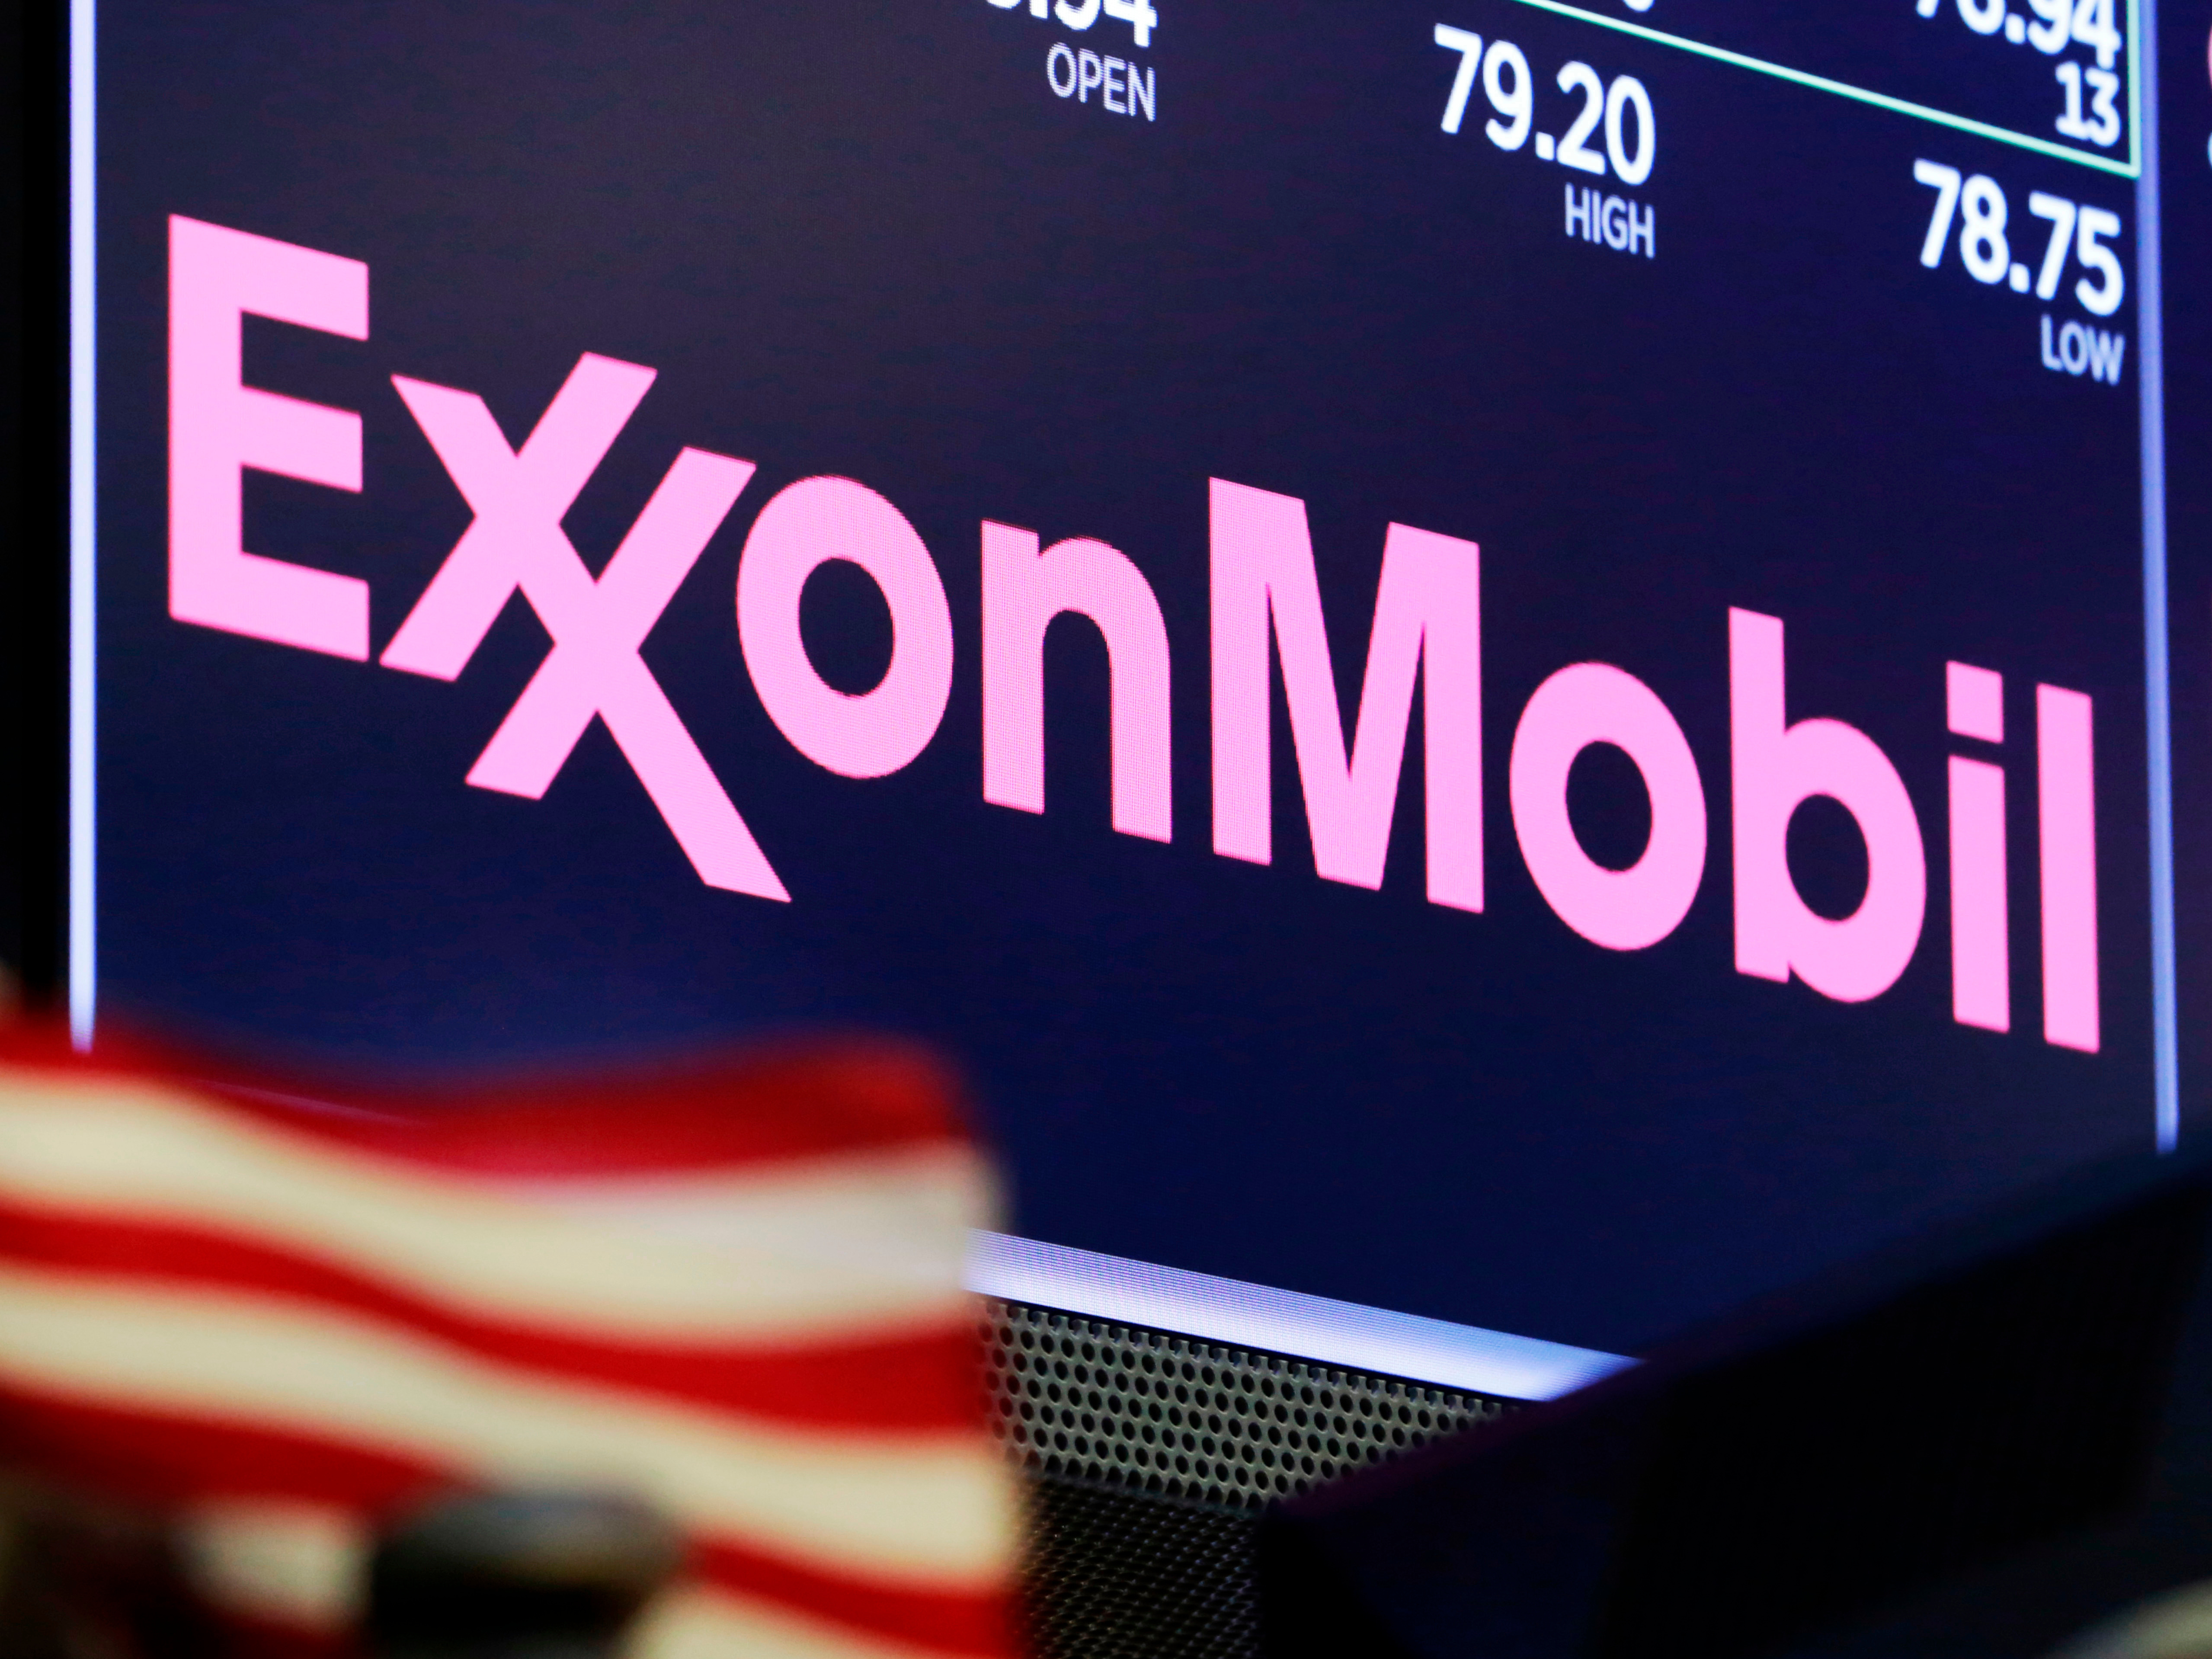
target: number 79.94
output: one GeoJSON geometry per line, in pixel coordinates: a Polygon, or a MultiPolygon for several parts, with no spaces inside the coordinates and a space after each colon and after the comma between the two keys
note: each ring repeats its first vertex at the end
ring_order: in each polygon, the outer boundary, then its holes
{"type": "Polygon", "coordinates": [[[2028,212],[2051,226],[2039,268],[2032,276],[2026,264],[2014,263],[2007,234],[2008,207],[2003,189],[1986,175],[1963,176],[1959,169],[1923,159],[1914,163],[1915,181],[1937,192],[1921,251],[1920,263],[1932,270],[1942,264],[1957,222],[1959,257],[1970,276],[1985,286],[2005,283],[2016,293],[2033,292],[2046,302],[2056,296],[2070,254],[2087,273],[2075,284],[2074,297],[2094,315],[2109,317],[2118,310],[2125,294],[2125,276],[2118,258],[2103,240],[2119,236],[2123,222],[2116,213],[2036,191],[2028,197],[2028,212]]]}

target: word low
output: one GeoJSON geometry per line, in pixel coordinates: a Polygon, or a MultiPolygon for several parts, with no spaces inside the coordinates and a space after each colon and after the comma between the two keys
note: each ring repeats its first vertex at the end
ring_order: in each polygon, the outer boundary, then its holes
{"type": "Polygon", "coordinates": [[[2040,319],[2040,357],[2045,368],[2079,377],[2087,373],[2096,380],[2116,386],[2120,382],[2127,343],[2126,336],[2094,328],[2075,320],[2068,320],[2054,332],[2052,319],[2047,313],[2040,319]]]}
{"type": "MultiPolygon", "coordinates": [[[[596,580],[562,532],[561,522],[653,383],[653,369],[586,354],[516,447],[477,393],[395,375],[398,394],[475,516],[380,657],[384,666],[451,682],[518,592],[545,625],[551,647],[466,776],[474,787],[541,799],[594,718],[603,721],[704,884],[779,902],[792,897],[638,651],[755,474],[751,462],[683,448],[596,580]]],[[[1370,890],[1382,884],[1417,689],[1423,700],[1426,896],[1436,905],[1479,914],[1486,905],[1480,550],[1472,540],[1395,523],[1388,528],[1352,739],[1346,744],[1305,505],[1296,497],[1215,478],[1209,491],[1212,840],[1218,855],[1263,866],[1273,860],[1271,673],[1279,666],[1316,874],[1370,890]]],[[[370,655],[368,584],[241,548],[241,477],[250,468],[348,491],[362,489],[362,417],[243,385],[240,319],[249,314],[366,341],[368,268],[336,255],[177,216],[170,221],[170,611],[178,620],[363,662],[370,655]]],[[[1925,921],[1928,857],[1917,809],[1892,762],[1866,732],[1832,718],[1789,719],[1784,621],[1735,608],[1727,614],[1735,955],[1738,971],[1856,1003],[1888,990],[1915,954],[1925,921]],[[1785,852],[1793,813],[1816,794],[1842,804],[1865,841],[1869,878],[1856,911],[1833,921],[1803,902],[1785,852]]],[[[851,478],[813,477],[787,485],[761,506],[743,544],[734,594],[737,642],[763,710],[799,754],[845,778],[882,778],[912,763],[942,726],[954,678],[955,626],[936,562],[909,520],[884,496],[851,478]],[[800,596],[813,572],[842,560],[873,580],[893,620],[890,665],[875,688],[848,696],[820,678],[800,633],[800,596]]],[[[1566,927],[1606,950],[1646,950],[1678,928],[1704,884],[1710,831],[1707,787],[1678,721],[1650,687],[1617,665],[1581,661],[1552,673],[1520,711],[1505,772],[1514,838],[1535,887],[1566,927]],[[1577,757],[1595,744],[1617,747],[1636,765],[1650,799],[1650,833],[1637,862],[1617,871],[1589,857],[1569,817],[1566,787],[1577,757]]],[[[1111,822],[1115,831],[1164,842],[1174,839],[1170,641],[1153,588],[1115,546],[985,520],[980,533],[983,800],[1018,811],[1046,811],[1043,641],[1055,617],[1074,613],[1097,627],[1108,652],[1111,822]]],[[[2004,683],[1998,672],[1954,661],[1945,668],[1948,732],[1973,748],[1948,760],[1949,927],[1955,1020],[1998,1033],[2011,1029],[2004,683]]],[[[2100,1045],[2092,699],[2045,684],[2034,690],[2043,1028],[2046,1042],[2092,1053],[2100,1045]]]]}

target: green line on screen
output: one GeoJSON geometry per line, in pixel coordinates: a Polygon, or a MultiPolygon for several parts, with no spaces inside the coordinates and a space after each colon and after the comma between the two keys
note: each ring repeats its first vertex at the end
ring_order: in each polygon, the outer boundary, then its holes
{"type": "MultiPolygon", "coordinates": [[[[2140,173],[2140,114],[2130,125],[2130,159],[2124,161],[1941,110],[1650,27],[1637,22],[1597,13],[1562,0],[1516,0],[1522,3],[1823,92],[2130,179],[2140,173]]],[[[2130,66],[2135,68],[2135,5],[2130,0],[2130,66]]],[[[2131,106],[2137,76],[2130,73],[2131,106]]]]}

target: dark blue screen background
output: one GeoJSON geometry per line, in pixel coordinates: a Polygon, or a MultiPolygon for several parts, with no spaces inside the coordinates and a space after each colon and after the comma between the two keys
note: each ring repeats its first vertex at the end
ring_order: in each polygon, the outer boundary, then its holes
{"type": "MultiPolygon", "coordinates": [[[[1932,193],[1911,181],[1922,156],[2000,178],[2021,225],[2032,189],[2134,213],[2127,181],[1496,0],[1467,0],[1450,21],[1523,46],[1557,131],[1552,70],[1571,58],[1643,79],[1659,115],[1656,259],[1563,235],[1560,169],[1488,143],[1480,89],[1456,137],[1437,128],[1455,58],[1431,45],[1432,9],[1164,0],[1154,45],[960,3],[164,3],[112,0],[100,9],[101,1006],[327,1062],[434,1068],[657,1049],[802,1024],[890,1026],[957,1054],[1012,1170],[1020,1231],[1073,1245],[1618,1351],[2086,1159],[2147,1146],[2152,1125],[2136,392],[2042,368],[2034,302],[1917,263],[1932,193]],[[481,393],[518,443],[583,350],[653,366],[660,378],[566,522],[597,568],[684,444],[749,459],[760,471],[651,636],[644,655],[794,896],[787,907],[702,887],[604,729],[594,727],[539,803],[469,788],[462,779],[546,650],[520,599],[453,685],[173,622],[166,612],[166,221],[173,212],[364,260],[373,273],[366,343],[250,319],[246,381],[362,413],[366,488],[357,495],[249,474],[246,545],[369,580],[380,651],[470,518],[388,380],[398,373],[481,393]],[[1418,703],[1382,891],[1317,880],[1278,690],[1273,865],[1239,864],[1210,849],[1206,479],[1217,476],[1307,501],[1343,708],[1355,708],[1388,522],[1481,544],[1488,907],[1472,915],[1425,901],[1418,703]],[[1911,792],[1929,855],[1928,920],[1904,977],[1861,1006],[1735,972],[1729,878],[1727,607],[1785,620],[1790,714],[1849,720],[1880,743],[1911,792]],[[745,678],[731,599],[744,533],[775,489],[816,473],[862,479],[912,520],[939,568],[958,641],[951,705],[927,750],[885,780],[833,776],[780,737],[745,678]],[[1551,672],[1591,658],[1622,665],[1666,700],[1698,757],[1712,829],[1703,888],[1682,927],[1650,951],[1604,951],[1552,915],[1516,849],[1504,768],[1520,708],[1551,672]],[[1104,652],[1085,623],[1059,622],[1048,648],[1048,812],[995,808],[981,799],[978,526],[987,518],[1123,549],[1157,592],[1174,650],[1176,839],[1163,846],[1109,829],[1104,652]],[[1946,659],[2007,675],[2014,1028],[1998,1036],[1952,1021],[1944,823],[1946,659]],[[2088,1056],[2043,1042],[2036,951],[2033,687],[2042,679],[2095,697],[2104,1048],[2088,1056]],[[1122,53],[1158,73],[1156,123],[1054,97],[1044,57],[1057,41],[1122,53]]],[[[866,685],[888,641],[865,583],[820,583],[808,635],[832,681],[866,685]]],[[[1815,802],[1791,836],[1808,899],[1848,911],[1865,864],[1850,820],[1815,802]]],[[[1644,800],[1632,769],[1586,761],[1574,804],[1590,848],[1638,848],[1644,800]]],[[[1850,33],[1834,8],[1788,27],[1850,33]]]]}

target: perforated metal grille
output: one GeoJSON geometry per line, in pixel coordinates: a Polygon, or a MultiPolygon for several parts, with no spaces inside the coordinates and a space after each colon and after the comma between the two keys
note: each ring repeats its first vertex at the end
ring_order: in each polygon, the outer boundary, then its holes
{"type": "Polygon", "coordinates": [[[1254,1550],[1257,1514],[1037,1474],[1029,1486],[1030,1527],[1019,1602],[1026,1651],[1034,1659],[1255,1659],[1259,1642],[1254,1550]]]}
{"type": "Polygon", "coordinates": [[[1032,1470],[1246,1511],[1433,1438],[1497,1417],[1509,1402],[1389,1378],[1328,1368],[1282,1355],[1221,1346],[1182,1336],[1015,1304],[992,1302],[989,1379],[997,1432],[1010,1452],[1032,1470]]]}

